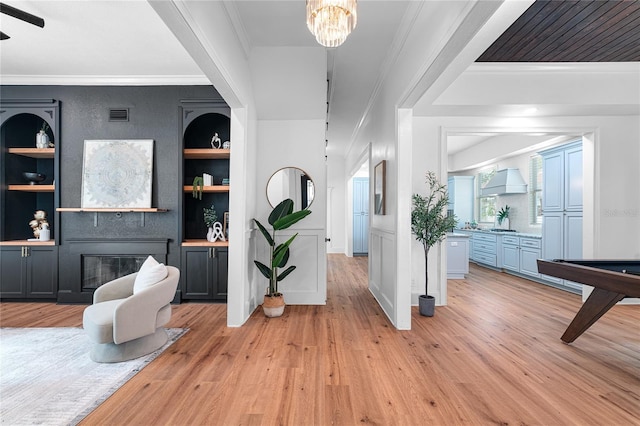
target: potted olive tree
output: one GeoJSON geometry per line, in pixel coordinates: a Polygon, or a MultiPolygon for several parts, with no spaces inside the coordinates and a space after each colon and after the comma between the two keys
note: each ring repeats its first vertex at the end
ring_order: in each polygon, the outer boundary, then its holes
{"type": "Polygon", "coordinates": [[[425,260],[425,294],[419,296],[419,310],[421,315],[428,316],[433,316],[435,308],[435,300],[433,296],[428,295],[428,254],[431,247],[443,240],[447,232],[457,225],[455,216],[447,216],[448,196],[447,189],[445,185],[439,182],[434,172],[430,171],[426,173],[427,195],[413,194],[413,204],[411,218],[411,229],[416,238],[423,245],[425,260]]]}
{"type": "Polygon", "coordinates": [[[293,213],[293,200],[286,199],[274,207],[268,218],[269,223],[273,229],[271,233],[256,219],[253,219],[267,242],[270,251],[269,266],[256,260],[254,262],[257,267],[260,271],[269,281],[269,285],[263,303],[263,311],[267,317],[277,317],[283,315],[285,304],[283,295],[278,290],[278,283],[295,270],[296,266],[290,266],[280,273],[277,270],[285,267],[289,258],[289,247],[298,234],[297,233],[283,243],[276,245],[276,231],[288,228],[312,213],[307,208],[293,213]]]}

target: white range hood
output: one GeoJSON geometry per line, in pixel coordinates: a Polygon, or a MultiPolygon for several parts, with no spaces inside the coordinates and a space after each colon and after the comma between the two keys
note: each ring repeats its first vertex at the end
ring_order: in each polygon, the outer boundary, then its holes
{"type": "Polygon", "coordinates": [[[515,194],[527,193],[527,185],[521,175],[517,168],[508,168],[497,171],[493,177],[481,190],[482,197],[483,196],[515,194]]]}

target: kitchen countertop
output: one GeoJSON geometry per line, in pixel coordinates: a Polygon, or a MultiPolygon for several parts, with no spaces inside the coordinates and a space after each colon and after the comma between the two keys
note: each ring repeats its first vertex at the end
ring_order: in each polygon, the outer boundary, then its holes
{"type": "Polygon", "coordinates": [[[520,237],[534,238],[541,239],[541,235],[537,234],[526,233],[518,232],[499,232],[487,230],[477,229],[456,229],[454,232],[454,236],[456,231],[474,232],[483,233],[494,235],[504,235],[520,237]]]}
{"type": "Polygon", "coordinates": [[[468,238],[471,236],[467,234],[458,233],[454,232],[448,232],[446,235],[447,238],[453,237],[458,238],[468,238]]]}

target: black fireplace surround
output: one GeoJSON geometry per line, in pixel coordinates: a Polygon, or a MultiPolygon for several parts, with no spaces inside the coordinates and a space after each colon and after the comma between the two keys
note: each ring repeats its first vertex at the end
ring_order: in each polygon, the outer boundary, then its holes
{"type": "Polygon", "coordinates": [[[121,276],[137,271],[146,258],[151,255],[158,261],[166,264],[169,240],[165,239],[77,239],[68,241],[60,248],[66,248],[65,253],[61,253],[60,260],[58,303],[91,303],[95,289],[106,282],[121,276]]]}

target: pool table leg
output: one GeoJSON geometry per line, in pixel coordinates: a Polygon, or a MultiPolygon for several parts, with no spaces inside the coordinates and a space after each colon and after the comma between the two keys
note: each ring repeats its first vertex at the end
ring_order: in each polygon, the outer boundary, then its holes
{"type": "Polygon", "coordinates": [[[599,288],[594,289],[572,321],[560,339],[566,343],[571,343],[585,331],[613,306],[626,296],[622,294],[599,288]]]}

